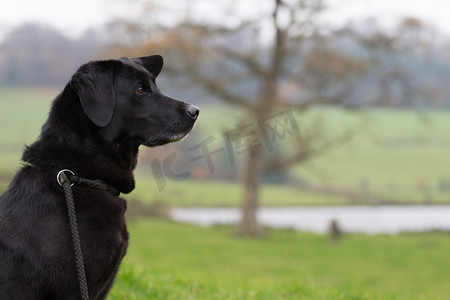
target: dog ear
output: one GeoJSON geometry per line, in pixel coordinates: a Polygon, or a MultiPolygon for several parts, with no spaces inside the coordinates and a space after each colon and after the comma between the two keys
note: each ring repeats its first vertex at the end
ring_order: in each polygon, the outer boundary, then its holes
{"type": "Polygon", "coordinates": [[[141,65],[146,69],[156,78],[160,73],[162,69],[163,65],[163,57],[159,55],[150,55],[152,56],[141,57],[133,59],[133,61],[141,65]]]}
{"type": "Polygon", "coordinates": [[[115,65],[115,61],[112,60],[108,61],[97,61],[86,64],[80,67],[78,71],[73,76],[70,82],[71,85],[79,96],[84,112],[93,123],[99,127],[105,127],[111,121],[115,103],[114,83],[115,65]]]}

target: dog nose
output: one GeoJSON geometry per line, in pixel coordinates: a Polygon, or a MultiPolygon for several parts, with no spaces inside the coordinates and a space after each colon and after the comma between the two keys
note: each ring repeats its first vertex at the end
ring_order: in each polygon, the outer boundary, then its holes
{"type": "Polygon", "coordinates": [[[199,114],[199,108],[197,106],[193,105],[188,105],[187,110],[188,115],[193,119],[196,120],[199,114]]]}

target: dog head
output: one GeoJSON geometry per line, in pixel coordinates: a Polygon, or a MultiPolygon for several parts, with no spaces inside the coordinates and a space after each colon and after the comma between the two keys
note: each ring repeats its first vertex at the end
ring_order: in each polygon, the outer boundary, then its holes
{"type": "Polygon", "coordinates": [[[157,146],[177,141],[185,137],[193,128],[199,113],[198,107],[168,97],[161,93],[154,81],[161,71],[163,66],[163,58],[157,55],[132,59],[124,58],[117,60],[96,61],[85,64],[73,75],[70,83],[78,95],[84,112],[91,122],[98,127],[101,134],[105,139],[112,142],[131,141],[147,146],[157,146]]]}

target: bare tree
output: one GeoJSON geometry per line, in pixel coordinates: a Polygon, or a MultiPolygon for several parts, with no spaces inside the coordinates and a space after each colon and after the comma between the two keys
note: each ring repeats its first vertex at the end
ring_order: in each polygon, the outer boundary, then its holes
{"type": "MultiPolygon", "coordinates": [[[[160,35],[155,35],[133,51],[137,54],[147,49],[160,50],[172,57],[168,71],[175,75],[180,74],[189,74],[188,79],[229,104],[245,109],[248,116],[257,121],[265,118],[276,110],[287,108],[302,112],[315,105],[341,105],[354,108],[361,103],[379,103],[387,98],[389,87],[383,87],[383,79],[388,86],[396,78],[408,91],[407,76],[400,68],[388,73],[389,78],[377,77],[379,73],[374,67],[382,61],[380,54],[393,53],[395,37],[389,37],[378,32],[362,34],[346,31],[346,35],[363,50],[363,55],[348,55],[333,44],[343,35],[342,31],[334,32],[320,25],[318,16],[324,11],[325,5],[323,0],[272,0],[272,6],[269,11],[243,19],[238,16],[239,22],[220,24],[216,22],[195,22],[188,16],[184,22],[175,27],[159,29],[160,35]],[[371,75],[379,80],[383,95],[363,95],[360,89],[370,81],[371,75]],[[236,87],[245,82],[253,84],[252,91],[244,94],[236,87]]],[[[355,134],[355,129],[343,129],[340,134],[330,137],[326,136],[320,129],[320,122],[316,123],[312,133],[303,137],[288,155],[267,158],[270,153],[258,144],[246,143],[247,153],[242,174],[243,194],[241,203],[242,217],[237,229],[238,234],[256,236],[263,234],[256,218],[261,180],[263,173],[284,169],[322,154],[347,141],[355,134]]]]}

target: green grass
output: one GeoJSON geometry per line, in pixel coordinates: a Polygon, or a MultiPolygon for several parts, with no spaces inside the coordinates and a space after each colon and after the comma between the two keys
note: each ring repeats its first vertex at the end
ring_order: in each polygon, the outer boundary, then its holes
{"type": "Polygon", "coordinates": [[[408,234],[395,236],[385,235],[368,236],[362,235],[346,235],[337,244],[329,243],[328,236],[303,233],[286,230],[271,230],[264,239],[245,239],[234,236],[231,227],[202,228],[163,221],[147,220],[130,223],[130,247],[113,290],[109,299],[446,299],[450,292],[450,275],[448,271],[450,267],[450,235],[446,233],[408,234]]]}
{"type": "MultiPolygon", "coordinates": [[[[328,287],[326,288],[312,285],[297,283],[288,283],[276,286],[263,286],[259,283],[254,284],[245,282],[230,285],[219,283],[213,280],[206,280],[198,281],[190,279],[180,275],[176,276],[169,274],[165,274],[161,276],[154,275],[150,272],[144,272],[142,269],[138,271],[130,265],[124,265],[116,281],[116,285],[108,298],[110,300],[141,299],[240,299],[265,299],[269,300],[278,299],[331,299],[335,300],[342,299],[370,299],[369,295],[360,292],[356,292],[344,287],[340,289],[328,287]]],[[[388,298],[384,297],[383,299],[397,299],[393,297],[388,298]]],[[[381,297],[373,298],[374,299],[381,299],[381,297]]]]}
{"type": "Polygon", "coordinates": [[[308,119],[318,118],[318,115],[322,115],[331,132],[338,132],[344,128],[351,127],[360,129],[355,138],[346,144],[323,156],[315,158],[308,162],[295,168],[296,173],[312,183],[349,189],[359,189],[362,182],[366,183],[370,191],[379,195],[411,201],[422,202],[424,197],[423,188],[427,189],[435,202],[445,202],[449,200],[450,193],[438,190],[439,181],[450,179],[450,173],[449,169],[450,159],[448,153],[450,149],[450,113],[446,111],[431,111],[421,114],[413,111],[403,110],[375,109],[364,112],[348,112],[332,109],[322,109],[313,111],[307,115],[303,123],[308,124],[308,119]]]}
{"type": "Polygon", "coordinates": [[[33,142],[39,134],[40,130],[46,119],[50,106],[51,100],[56,97],[57,92],[50,89],[26,89],[6,88],[2,87],[0,90],[0,148],[0,174],[10,174],[17,170],[19,166],[21,154],[25,145],[33,142]]]}
{"type": "MultiPolygon", "coordinates": [[[[129,200],[135,200],[147,204],[158,202],[159,203],[165,203],[174,206],[238,206],[242,191],[240,185],[230,182],[186,180],[178,182],[168,182],[164,190],[159,191],[154,178],[149,175],[140,174],[137,178],[136,188],[130,195],[126,196],[129,200]]],[[[267,206],[319,205],[341,205],[350,203],[348,197],[336,195],[323,195],[310,191],[301,190],[281,185],[264,185],[261,190],[261,204],[267,206]]]]}

